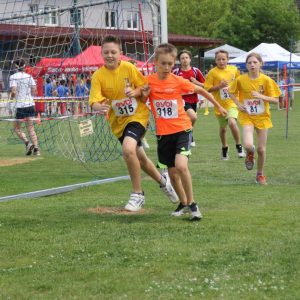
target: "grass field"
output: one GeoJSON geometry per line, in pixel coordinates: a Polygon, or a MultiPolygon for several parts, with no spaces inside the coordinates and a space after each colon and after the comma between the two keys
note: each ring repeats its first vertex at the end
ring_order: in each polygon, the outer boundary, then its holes
{"type": "MultiPolygon", "coordinates": [[[[229,133],[230,148],[230,161],[221,161],[217,122],[212,112],[206,117],[201,110],[195,133],[196,147],[190,160],[190,167],[193,178],[195,197],[204,216],[201,222],[188,222],[188,215],[181,218],[170,218],[170,212],[175,208],[163,195],[153,181],[144,175],[143,187],[146,195],[145,213],[141,214],[99,214],[90,212],[89,208],[104,207],[113,208],[125,206],[130,192],[130,184],[127,180],[82,189],[60,195],[34,199],[18,200],[0,203],[0,299],[202,299],[300,299],[300,98],[297,93],[296,108],[289,113],[289,132],[286,140],[285,111],[271,110],[274,128],[270,130],[267,149],[266,173],[269,186],[258,186],[254,183],[255,171],[246,171],[242,160],[237,158],[233,141],[229,133]]],[[[80,164],[44,153],[41,158],[30,158],[28,162],[0,168],[0,197],[13,194],[89,181],[96,178],[80,164]]],[[[98,179],[126,175],[126,169],[122,159],[111,163],[89,166],[98,179]]],[[[23,145],[7,145],[5,138],[7,126],[0,122],[0,136],[1,159],[22,158],[23,145]]],[[[154,137],[148,134],[148,139],[151,145],[149,155],[154,161],[156,156],[154,137]]]]}

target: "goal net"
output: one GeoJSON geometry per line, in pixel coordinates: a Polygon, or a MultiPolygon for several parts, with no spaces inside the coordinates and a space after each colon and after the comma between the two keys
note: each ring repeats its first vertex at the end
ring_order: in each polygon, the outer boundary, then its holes
{"type": "MultiPolygon", "coordinates": [[[[52,0],[7,0],[0,3],[0,125],[2,130],[1,139],[5,139],[9,143],[17,143],[18,139],[11,128],[11,124],[14,120],[15,112],[14,101],[9,99],[9,78],[15,71],[12,62],[17,58],[23,58],[27,63],[26,70],[36,81],[38,94],[35,98],[37,116],[35,120],[35,128],[38,136],[41,149],[55,155],[59,155],[76,161],[98,163],[117,159],[122,154],[117,140],[111,133],[107,120],[103,117],[92,112],[88,104],[88,97],[92,73],[104,64],[101,55],[101,41],[104,35],[111,34],[119,36],[122,41],[123,54],[122,59],[133,62],[143,73],[152,72],[151,57],[153,50],[153,43],[157,38],[157,17],[159,10],[157,6],[159,1],[136,1],[130,0],[122,1],[52,0]],[[69,91],[63,96],[58,96],[57,89],[58,85],[64,85],[69,91]]],[[[26,128],[25,119],[22,126],[26,128]]]]}

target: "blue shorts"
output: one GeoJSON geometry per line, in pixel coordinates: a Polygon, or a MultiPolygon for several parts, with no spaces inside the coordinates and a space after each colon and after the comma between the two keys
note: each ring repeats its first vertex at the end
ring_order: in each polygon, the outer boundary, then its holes
{"type": "Polygon", "coordinates": [[[36,115],[35,106],[31,106],[29,107],[17,108],[16,115],[16,119],[23,119],[33,117],[37,116],[36,115]]]}

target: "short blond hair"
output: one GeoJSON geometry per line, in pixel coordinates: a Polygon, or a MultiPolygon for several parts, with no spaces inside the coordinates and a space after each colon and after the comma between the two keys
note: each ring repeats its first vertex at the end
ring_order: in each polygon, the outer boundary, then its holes
{"type": "Polygon", "coordinates": [[[161,54],[171,54],[176,60],[177,52],[177,48],[173,45],[169,43],[165,43],[158,45],[155,49],[154,54],[155,52],[155,60],[157,60],[161,54]]]}

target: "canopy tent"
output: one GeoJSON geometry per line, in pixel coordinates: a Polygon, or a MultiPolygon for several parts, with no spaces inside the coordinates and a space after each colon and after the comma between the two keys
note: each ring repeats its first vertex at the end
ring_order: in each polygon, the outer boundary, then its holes
{"type": "Polygon", "coordinates": [[[255,52],[261,55],[264,63],[263,68],[266,69],[278,69],[276,70],[283,69],[285,65],[286,68],[295,69],[300,69],[300,57],[292,53],[275,43],[270,44],[266,43],[260,43],[257,47],[238,57],[229,60],[229,64],[235,65],[241,69],[246,69],[246,63],[245,63],[247,55],[251,53],[251,52],[255,52]]]}
{"type": "MultiPolygon", "coordinates": [[[[101,46],[93,46],[95,45],[89,47],[85,50],[76,56],[72,58],[43,58],[38,62],[36,66],[31,69],[31,74],[35,77],[41,76],[45,74],[73,73],[91,73],[95,71],[100,67],[104,65],[104,61],[101,52],[101,46]]],[[[137,67],[141,70],[146,70],[147,66],[144,62],[136,60],[124,55],[121,55],[121,60],[126,61],[133,61],[137,67]]],[[[154,65],[150,64],[149,68],[152,69],[154,65]]]]}
{"type": "Polygon", "coordinates": [[[229,58],[233,58],[237,57],[246,53],[246,52],[240,49],[227,44],[223,45],[205,52],[204,53],[204,58],[215,58],[215,53],[220,50],[224,50],[228,52],[229,56],[229,58]]]}

